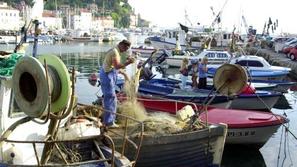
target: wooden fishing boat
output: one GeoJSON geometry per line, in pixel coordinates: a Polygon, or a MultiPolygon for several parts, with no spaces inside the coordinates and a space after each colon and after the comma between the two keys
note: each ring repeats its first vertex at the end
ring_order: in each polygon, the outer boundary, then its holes
{"type": "MultiPolygon", "coordinates": [[[[226,131],[226,127],[218,125],[210,125],[209,127],[198,130],[194,130],[189,132],[168,135],[154,136],[144,136],[138,160],[137,161],[137,166],[144,167],[158,166],[162,167],[173,166],[199,166],[203,167],[212,166],[220,166],[224,145],[225,135],[226,131]]],[[[129,149],[126,151],[130,151],[129,149]]]]}
{"type": "MultiPolygon", "coordinates": [[[[201,112],[199,117],[202,121],[212,123],[224,123],[228,125],[228,130],[226,140],[226,144],[235,144],[252,145],[258,147],[260,147],[265,144],[268,140],[277,130],[280,126],[288,121],[285,117],[268,112],[254,111],[244,110],[226,109],[207,107],[207,112],[201,112]]],[[[188,105],[189,105],[198,113],[202,110],[203,106],[189,103],[181,101],[170,100],[166,99],[155,98],[147,96],[140,96],[137,100],[142,103],[145,108],[149,111],[155,111],[164,112],[172,114],[176,114],[177,111],[188,105]]]]}
{"type": "MultiPolygon", "coordinates": [[[[141,167],[162,166],[199,166],[203,167],[210,166],[220,166],[220,164],[224,147],[225,136],[227,127],[222,124],[210,124],[201,128],[191,128],[186,131],[176,133],[172,134],[160,134],[156,135],[148,134],[147,135],[145,130],[144,133],[143,138],[139,155],[136,165],[141,167]]],[[[133,157],[128,155],[135,152],[128,147],[126,151],[128,153],[127,157],[133,157]]],[[[119,94],[117,98],[121,101],[125,101],[126,97],[119,94]]],[[[139,136],[135,135],[135,137],[130,136],[132,140],[136,142],[139,140],[139,136]]],[[[144,122],[144,127],[146,127],[146,122],[144,122]]],[[[113,129],[109,132],[111,133],[115,130],[113,129]]],[[[114,139],[115,143],[118,140],[114,139]]],[[[116,129],[117,132],[121,130],[116,129]]],[[[159,103],[155,104],[159,106],[159,103]]],[[[192,104],[191,102],[186,104],[192,104]]]]}

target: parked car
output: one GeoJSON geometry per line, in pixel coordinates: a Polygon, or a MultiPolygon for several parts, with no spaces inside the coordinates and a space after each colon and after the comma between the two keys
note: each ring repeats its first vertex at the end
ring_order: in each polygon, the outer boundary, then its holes
{"type": "Polygon", "coordinates": [[[294,48],[290,50],[289,54],[289,58],[292,60],[296,60],[297,58],[297,47],[294,47],[294,48]]]}
{"type": "Polygon", "coordinates": [[[290,55],[289,54],[291,50],[292,49],[296,47],[297,47],[297,43],[295,43],[284,47],[282,50],[283,53],[286,54],[286,57],[291,58],[289,57],[290,55]]]}

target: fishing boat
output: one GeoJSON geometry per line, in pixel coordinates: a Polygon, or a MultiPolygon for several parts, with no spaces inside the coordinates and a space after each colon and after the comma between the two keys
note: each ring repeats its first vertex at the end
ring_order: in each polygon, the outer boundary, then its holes
{"type": "MultiPolygon", "coordinates": [[[[252,55],[243,55],[245,56],[236,57],[230,60],[230,64],[236,64],[240,65],[245,68],[251,81],[256,80],[284,80],[284,78],[288,75],[291,70],[291,68],[278,66],[273,66],[268,63],[264,58],[258,56],[252,55]]],[[[208,76],[211,77],[214,75],[216,70],[221,65],[208,65],[208,76]]]]}
{"type": "MultiPolygon", "coordinates": [[[[131,48],[132,52],[137,52],[141,54],[142,55],[150,55],[153,51],[157,50],[153,47],[151,46],[139,45],[141,46],[132,46],[131,48]]],[[[160,54],[163,52],[160,50],[157,52],[160,54]]]]}
{"type": "Polygon", "coordinates": [[[76,114],[79,107],[75,102],[74,85],[74,71],[71,78],[68,71],[62,60],[55,56],[40,56],[37,58],[14,53],[6,60],[2,60],[2,65],[8,62],[9,66],[4,66],[7,68],[1,68],[1,72],[6,71],[5,73],[1,73],[0,81],[0,97],[1,115],[0,119],[1,123],[1,138],[0,143],[1,147],[0,154],[0,166],[86,166],[90,165],[115,166],[132,166],[135,162],[131,161],[123,155],[114,150],[113,140],[102,130],[102,125],[97,117],[80,116],[76,114]]]}
{"type": "MultiPolygon", "coordinates": [[[[149,122],[144,121],[144,125],[145,129],[142,143],[141,148],[137,162],[137,166],[145,167],[156,166],[214,166],[220,166],[220,162],[222,157],[224,146],[225,135],[227,127],[222,124],[209,124],[205,126],[198,128],[193,127],[185,128],[188,130],[184,130],[170,134],[171,133],[157,134],[152,134],[145,131],[150,130],[148,126],[149,122]]],[[[123,94],[118,94],[118,101],[123,102],[128,98],[123,94]]],[[[131,138],[133,140],[137,141],[140,139],[135,135],[135,139],[131,138]]],[[[156,122],[152,124],[159,125],[161,129],[161,125],[156,122]]],[[[127,153],[131,153],[131,151],[128,147],[127,153]]],[[[132,156],[126,155],[130,158],[132,156]]],[[[118,129],[114,129],[118,131],[118,129]]],[[[115,138],[115,142],[117,141],[115,138]]]]}
{"type": "MultiPolygon", "coordinates": [[[[143,81],[139,83],[138,93],[146,95],[156,96],[165,98],[191,102],[196,103],[202,103],[213,96],[214,95],[209,95],[209,91],[207,90],[205,91],[195,92],[191,90],[182,90],[178,88],[166,87],[168,86],[152,84],[148,81],[144,80],[143,81]]],[[[219,95],[209,104],[212,106],[223,108],[229,108],[230,103],[229,99],[225,96],[219,95]]],[[[121,89],[123,87],[123,83],[118,83],[118,85],[121,89]]]]}
{"type": "Polygon", "coordinates": [[[282,94],[283,93],[272,91],[261,90],[257,90],[254,92],[244,92],[240,94],[235,96],[229,97],[223,95],[219,95],[212,90],[202,89],[191,89],[191,88],[183,90],[179,88],[169,87],[171,86],[170,81],[166,83],[166,80],[156,79],[149,81],[143,80],[145,81],[140,82],[138,92],[145,94],[156,95],[160,97],[177,100],[184,101],[188,101],[196,103],[202,103],[208,98],[215,97],[211,105],[215,107],[225,108],[240,109],[264,110],[270,110],[276,103],[282,94]],[[160,80],[162,82],[156,82],[160,80]]]}
{"type": "Polygon", "coordinates": [[[284,93],[287,93],[289,89],[297,84],[297,82],[292,81],[280,80],[254,80],[251,82],[257,85],[262,84],[271,85],[275,85],[275,86],[272,90],[284,93]]]}
{"type": "Polygon", "coordinates": [[[190,47],[192,48],[199,49],[201,46],[202,42],[196,43],[192,43],[194,44],[190,46],[188,41],[186,39],[186,32],[178,28],[176,29],[171,29],[165,30],[164,34],[161,36],[152,36],[147,38],[151,43],[154,48],[163,49],[168,49],[172,50],[175,49],[177,44],[180,45],[181,49],[185,49],[190,47]]]}
{"type": "MultiPolygon", "coordinates": [[[[180,88],[181,86],[181,82],[180,75],[178,74],[174,75],[171,75],[166,78],[154,78],[149,81],[150,82],[157,84],[165,85],[169,87],[180,88]]],[[[280,88],[276,88],[278,87],[278,85],[273,83],[269,83],[258,81],[260,82],[253,82],[255,81],[246,83],[257,90],[272,90],[284,93],[284,91],[287,91],[284,87],[282,92],[280,88]]],[[[205,88],[210,90],[213,89],[213,81],[209,79],[207,81],[207,88],[205,88]]],[[[189,79],[188,78],[186,85],[187,88],[190,88],[191,86],[192,81],[189,79]]],[[[292,83],[293,85],[293,82],[292,83]]]]}
{"type": "Polygon", "coordinates": [[[226,51],[218,50],[205,50],[200,53],[198,53],[191,51],[185,51],[185,54],[181,55],[173,54],[169,55],[166,59],[166,62],[169,66],[174,67],[180,67],[181,65],[181,63],[184,58],[188,58],[190,61],[193,60],[197,60],[198,62],[199,58],[201,60],[205,57],[209,58],[208,59],[208,63],[211,64],[220,64],[227,63],[232,57],[233,56],[226,51]]]}
{"type": "MultiPolygon", "coordinates": [[[[228,129],[226,140],[226,144],[233,144],[252,145],[256,147],[260,147],[264,145],[269,139],[277,130],[280,126],[288,121],[285,117],[268,112],[254,111],[245,110],[225,109],[211,107],[207,107],[207,112],[201,112],[199,117],[202,121],[210,123],[227,123],[228,129]]],[[[202,111],[203,105],[192,104],[182,101],[178,101],[174,100],[157,98],[146,96],[140,96],[137,100],[143,104],[147,111],[155,111],[164,112],[172,114],[176,114],[176,112],[182,109],[186,106],[191,106],[193,110],[197,110],[196,112],[202,111]]]]}

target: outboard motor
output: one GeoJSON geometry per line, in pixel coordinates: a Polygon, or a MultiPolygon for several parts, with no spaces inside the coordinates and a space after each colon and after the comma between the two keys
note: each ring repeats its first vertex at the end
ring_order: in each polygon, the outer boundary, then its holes
{"type": "Polygon", "coordinates": [[[141,78],[146,80],[150,80],[155,76],[152,72],[151,68],[147,67],[143,68],[143,70],[141,72],[141,78]]]}
{"type": "Polygon", "coordinates": [[[141,79],[150,80],[155,76],[152,71],[152,68],[154,64],[157,64],[156,69],[157,71],[162,73],[163,76],[165,74],[165,70],[160,66],[166,59],[166,58],[170,56],[170,54],[167,50],[163,50],[163,53],[155,59],[153,59],[153,55],[157,52],[156,51],[152,53],[152,55],[142,64],[140,65],[144,68],[142,69],[140,77],[141,79]]]}

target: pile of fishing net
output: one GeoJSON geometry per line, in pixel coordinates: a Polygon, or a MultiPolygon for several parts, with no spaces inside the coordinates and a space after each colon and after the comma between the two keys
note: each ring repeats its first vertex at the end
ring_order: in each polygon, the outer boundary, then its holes
{"type": "Polygon", "coordinates": [[[25,55],[17,53],[13,53],[6,58],[0,58],[0,76],[12,76],[12,72],[17,62],[20,58],[24,56],[25,55]]]}
{"type": "MultiPolygon", "coordinates": [[[[135,75],[131,80],[126,79],[124,84],[123,91],[126,95],[126,100],[119,104],[118,109],[118,113],[131,117],[135,119],[144,123],[144,133],[147,135],[158,135],[171,134],[183,132],[187,130],[192,130],[187,127],[192,126],[190,124],[190,117],[195,114],[193,109],[189,106],[183,111],[177,113],[177,115],[174,115],[163,112],[153,112],[147,113],[143,105],[137,101],[137,93],[139,81],[140,70],[138,70],[135,75]]],[[[139,127],[136,121],[129,119],[128,122],[129,129],[133,132],[135,129],[135,133],[139,132],[139,127]]],[[[126,121],[123,117],[118,117],[118,123],[123,126],[126,121]]],[[[196,127],[200,126],[198,122],[196,127]]]]}
{"type": "MultiPolygon", "coordinates": [[[[178,115],[175,115],[163,112],[151,112],[147,113],[142,104],[136,101],[124,101],[119,107],[119,112],[122,114],[126,115],[144,123],[144,134],[147,135],[155,135],[174,134],[193,130],[192,126],[196,128],[194,129],[199,129],[203,127],[203,126],[198,120],[192,124],[191,123],[191,118],[189,117],[182,119],[182,117],[178,115]]],[[[140,127],[139,126],[135,121],[128,120],[128,126],[132,134],[135,133],[139,132],[140,127]]],[[[123,126],[125,122],[124,123],[123,119],[118,119],[118,123],[122,125],[123,126]]]]}
{"type": "MultiPolygon", "coordinates": [[[[128,116],[144,123],[144,133],[147,135],[157,135],[172,134],[177,133],[184,132],[188,129],[190,120],[190,116],[184,116],[178,115],[180,112],[176,115],[171,114],[163,112],[151,112],[147,113],[143,105],[134,98],[127,98],[127,99],[120,104],[119,103],[118,110],[119,108],[118,113],[128,116]]],[[[140,128],[136,122],[130,119],[127,119],[128,126],[131,131],[131,133],[135,132],[135,133],[139,132],[139,128],[140,128]]],[[[126,120],[122,118],[124,117],[117,117],[118,119],[118,123],[123,126],[124,126],[126,120]]],[[[192,111],[192,115],[194,115],[194,113],[193,109],[189,106],[187,107],[190,107],[192,111]]]]}

